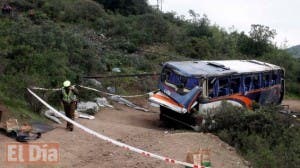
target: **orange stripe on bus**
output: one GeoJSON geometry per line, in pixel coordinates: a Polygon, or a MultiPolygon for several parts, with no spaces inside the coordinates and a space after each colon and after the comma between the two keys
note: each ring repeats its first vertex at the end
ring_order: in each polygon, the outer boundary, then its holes
{"type": "Polygon", "coordinates": [[[181,107],[183,106],[177,103],[171,99],[165,96],[157,94],[154,94],[153,97],[154,97],[167,102],[174,105],[181,107]]]}
{"type": "Polygon", "coordinates": [[[246,106],[249,110],[250,108],[251,110],[252,100],[244,96],[236,95],[232,95],[228,97],[230,98],[237,99],[243,102],[243,104],[244,102],[246,106]]]}
{"type": "Polygon", "coordinates": [[[271,86],[267,88],[256,89],[251,91],[248,91],[247,94],[252,93],[260,92],[274,88],[280,88],[281,85],[280,84],[276,84],[278,85],[271,86]]]}
{"type": "Polygon", "coordinates": [[[223,97],[213,99],[212,101],[224,100],[231,99],[235,99],[239,100],[245,104],[248,109],[249,109],[253,108],[251,107],[252,103],[252,100],[247,97],[242,95],[239,93],[235,94],[226,96],[221,96],[223,97]]]}

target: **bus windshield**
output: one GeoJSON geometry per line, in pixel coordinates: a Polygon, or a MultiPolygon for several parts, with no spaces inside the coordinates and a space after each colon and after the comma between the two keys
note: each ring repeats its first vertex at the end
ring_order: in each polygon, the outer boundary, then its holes
{"type": "Polygon", "coordinates": [[[170,70],[172,69],[165,69],[163,70],[161,78],[161,81],[167,85],[171,87],[175,90],[180,94],[188,93],[188,92],[196,86],[199,86],[199,80],[198,78],[190,77],[186,77],[182,75],[180,75],[174,71],[170,70]]]}

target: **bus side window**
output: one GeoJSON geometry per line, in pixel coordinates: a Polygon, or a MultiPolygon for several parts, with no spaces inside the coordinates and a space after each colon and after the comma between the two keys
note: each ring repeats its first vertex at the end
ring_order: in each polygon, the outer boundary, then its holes
{"type": "Polygon", "coordinates": [[[240,80],[241,82],[240,77],[234,77],[231,79],[230,86],[232,93],[239,93],[240,91],[240,84],[241,86],[240,80]]]}
{"type": "Polygon", "coordinates": [[[214,83],[216,79],[217,78],[212,78],[208,80],[208,96],[212,98],[214,97],[214,83]]]}
{"type": "Polygon", "coordinates": [[[229,80],[230,82],[229,78],[221,78],[223,79],[219,79],[219,91],[218,96],[223,96],[228,95],[232,93],[229,86],[229,80]]]}
{"type": "Polygon", "coordinates": [[[259,75],[257,74],[256,73],[253,77],[253,89],[259,89],[260,88],[259,75]]]}
{"type": "Polygon", "coordinates": [[[274,72],[272,75],[272,77],[271,82],[272,86],[280,83],[280,77],[278,72],[274,72]]]}
{"type": "Polygon", "coordinates": [[[269,73],[265,73],[264,75],[263,73],[263,87],[269,87],[271,83],[270,80],[271,82],[270,78],[270,74],[269,73]]]}
{"type": "Polygon", "coordinates": [[[245,76],[245,82],[244,80],[245,84],[245,91],[248,91],[253,90],[253,81],[251,76],[247,76],[246,78],[245,76]]]}

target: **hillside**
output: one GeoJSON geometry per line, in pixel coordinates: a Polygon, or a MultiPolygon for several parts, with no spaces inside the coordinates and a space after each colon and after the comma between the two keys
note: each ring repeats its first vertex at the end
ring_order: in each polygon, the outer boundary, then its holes
{"type": "MultiPolygon", "coordinates": [[[[172,60],[204,60],[237,59],[255,59],[269,62],[284,67],[286,71],[286,86],[287,96],[300,98],[300,61],[293,57],[287,52],[276,47],[272,42],[275,36],[275,30],[263,25],[252,24],[249,36],[244,32],[234,31],[228,32],[216,24],[212,24],[207,16],[190,11],[191,19],[185,19],[173,13],[163,13],[152,8],[148,5],[146,0],[23,0],[0,0],[0,5],[8,4],[12,9],[0,14],[0,104],[4,104],[11,111],[13,116],[28,120],[40,118],[41,105],[32,105],[32,99],[25,90],[27,86],[36,86],[50,88],[61,87],[63,81],[68,79],[77,85],[86,81],[82,77],[88,75],[111,75],[116,73],[111,70],[116,67],[120,68],[122,74],[153,72],[160,72],[160,62],[172,60]]],[[[284,164],[288,167],[296,167],[299,162],[299,130],[285,122],[277,122],[278,118],[272,116],[274,111],[279,109],[262,110],[257,114],[248,111],[231,116],[233,124],[215,133],[231,145],[236,147],[239,152],[256,167],[274,167],[284,164]],[[252,121],[252,125],[247,125],[248,120],[252,121]],[[240,120],[244,122],[233,123],[240,120]]],[[[151,78],[124,78],[109,80],[101,80],[104,89],[108,86],[117,86],[117,93],[124,94],[134,94],[147,92],[156,88],[156,81],[151,78]]],[[[54,105],[58,105],[58,95],[43,93],[43,98],[54,105]]],[[[83,99],[88,97],[88,93],[82,93],[83,99]]]]}
{"type": "MultiPolygon", "coordinates": [[[[274,37],[274,30],[262,25],[252,25],[249,37],[243,32],[234,31],[229,33],[216,25],[211,25],[209,20],[205,15],[201,16],[190,10],[192,19],[188,20],[177,17],[174,13],[162,13],[148,6],[145,0],[140,1],[76,0],[68,0],[64,1],[56,0],[49,1],[45,0],[32,1],[28,0],[9,0],[12,10],[10,14],[1,14],[0,19],[0,60],[1,64],[0,73],[0,95],[2,99],[9,97],[17,97],[22,100],[25,88],[32,85],[46,87],[60,87],[63,80],[69,79],[75,83],[79,83],[83,75],[110,74],[113,67],[120,67],[123,73],[159,72],[160,68],[159,63],[170,60],[215,59],[259,59],[282,66],[287,70],[287,91],[291,94],[300,95],[299,86],[294,83],[299,75],[299,63],[293,59],[290,55],[274,46],[271,41],[274,37]]],[[[148,88],[144,88],[144,84],[140,85],[128,78],[120,87],[119,92],[135,91],[127,86],[147,90],[154,88],[156,83],[149,81],[148,88]]],[[[109,81],[103,83],[111,86],[109,81]]],[[[2,5],[7,1],[1,1],[2,5]]]]}
{"type": "Polygon", "coordinates": [[[287,49],[285,50],[292,55],[292,56],[296,58],[300,58],[300,45],[296,45],[296,46],[291,47],[287,49]]]}

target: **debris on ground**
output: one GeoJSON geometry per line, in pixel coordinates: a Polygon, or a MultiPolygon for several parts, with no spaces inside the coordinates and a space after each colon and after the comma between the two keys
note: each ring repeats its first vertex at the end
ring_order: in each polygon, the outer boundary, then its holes
{"type": "Polygon", "coordinates": [[[26,142],[31,140],[35,140],[41,137],[41,132],[33,131],[33,127],[29,124],[26,123],[20,126],[17,119],[9,119],[4,123],[0,123],[1,127],[0,128],[5,132],[7,136],[15,139],[20,142],[26,142]]]}
{"type": "Polygon", "coordinates": [[[85,113],[91,115],[95,115],[95,113],[97,113],[100,109],[97,103],[95,102],[87,101],[89,102],[79,102],[77,106],[77,111],[80,112],[85,113]]]}
{"type": "Polygon", "coordinates": [[[8,119],[5,123],[5,129],[7,133],[8,133],[19,130],[20,129],[17,119],[8,119]]]}
{"type": "Polygon", "coordinates": [[[200,149],[196,152],[189,152],[187,155],[186,161],[189,163],[196,165],[199,167],[207,167],[205,168],[211,167],[210,154],[210,150],[208,149],[200,149]]]}
{"type": "Polygon", "coordinates": [[[114,87],[107,87],[107,91],[112,94],[115,94],[116,92],[116,88],[114,87]]]}
{"type": "Polygon", "coordinates": [[[62,123],[59,119],[59,115],[58,117],[52,110],[48,110],[44,112],[44,115],[49,119],[59,124],[63,124],[62,123]]]}
{"type": "Polygon", "coordinates": [[[139,110],[143,111],[148,112],[149,110],[142,107],[140,107],[136,105],[128,100],[117,95],[112,95],[114,96],[108,97],[112,100],[118,102],[118,103],[128,105],[126,106],[131,107],[137,110],[139,110]]]}
{"type": "Polygon", "coordinates": [[[26,123],[24,124],[20,127],[20,131],[22,132],[26,132],[27,133],[32,131],[32,126],[26,123]]]}
{"type": "MultiPolygon", "coordinates": [[[[25,132],[19,132],[15,135],[17,136],[15,137],[18,142],[27,142],[31,140],[36,140],[40,138],[41,137],[41,133],[37,133],[25,132]]],[[[14,138],[13,136],[12,138],[14,138]]]]}
{"type": "Polygon", "coordinates": [[[105,97],[101,98],[95,98],[97,104],[101,107],[108,107],[113,108],[113,106],[109,104],[109,103],[105,97]]]}
{"type": "Polygon", "coordinates": [[[54,127],[48,124],[43,123],[39,122],[31,122],[30,124],[31,128],[31,132],[36,133],[45,133],[53,130],[54,128],[54,127]]]}
{"type": "MultiPolygon", "coordinates": [[[[49,110],[46,110],[48,111],[44,111],[46,112],[44,113],[46,117],[55,122],[59,124],[62,124],[61,120],[58,118],[62,118],[60,116],[56,115],[53,111],[49,110]]],[[[75,110],[75,118],[80,118],[87,119],[91,120],[96,118],[92,115],[87,114],[80,112],[77,110],[75,110]]],[[[59,111],[60,113],[65,115],[65,112],[61,111],[59,111]]]]}
{"type": "Polygon", "coordinates": [[[87,119],[91,120],[96,118],[95,117],[91,115],[86,114],[76,111],[75,112],[75,118],[80,118],[87,119]]]}

